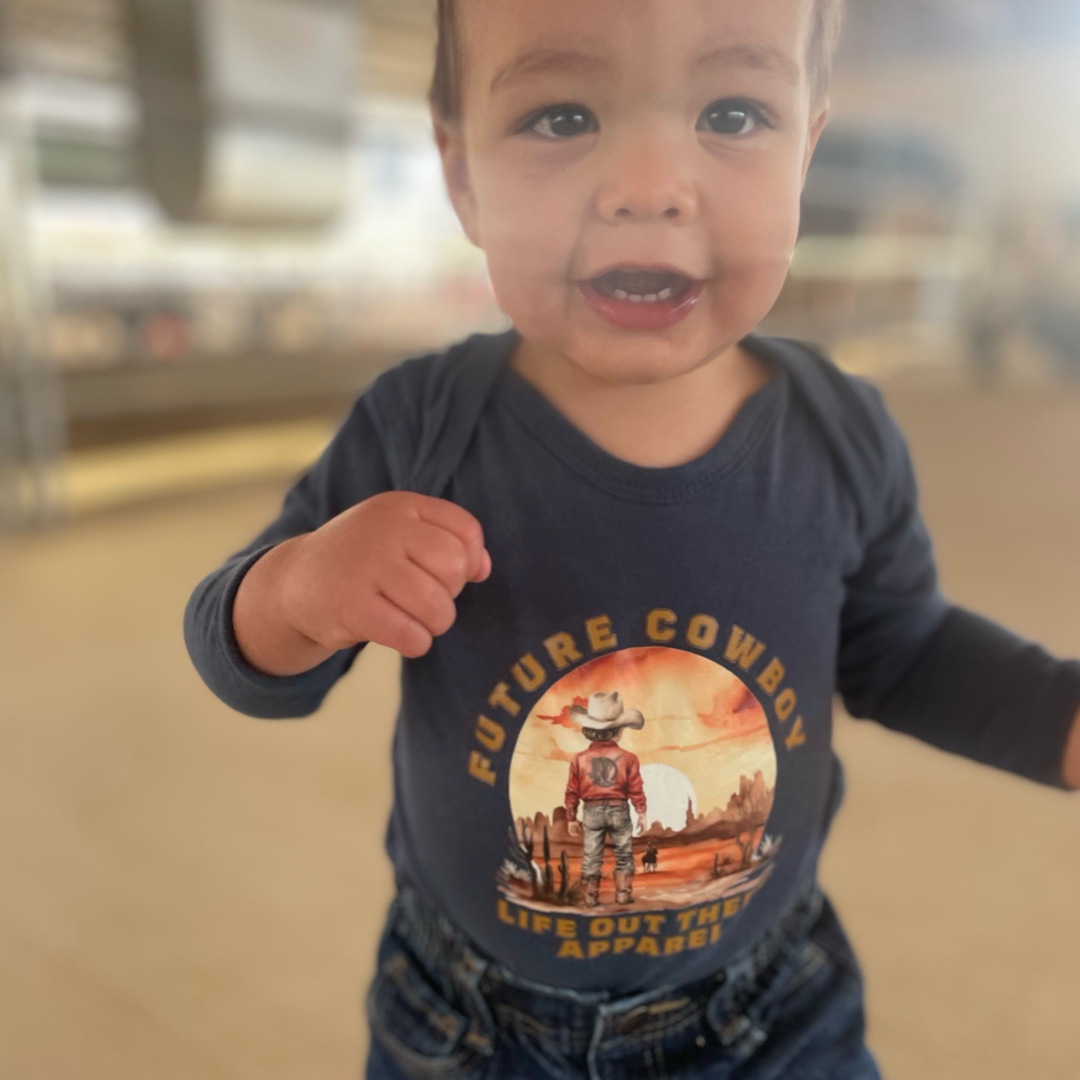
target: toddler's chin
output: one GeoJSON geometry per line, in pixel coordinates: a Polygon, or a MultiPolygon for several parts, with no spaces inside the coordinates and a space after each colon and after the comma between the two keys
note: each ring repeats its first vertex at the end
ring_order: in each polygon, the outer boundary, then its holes
{"type": "Polygon", "coordinates": [[[613,384],[634,385],[645,385],[657,383],[682,375],[695,368],[703,358],[694,353],[687,353],[683,350],[646,350],[638,348],[625,350],[616,353],[612,350],[597,352],[586,350],[575,351],[568,354],[570,359],[578,368],[594,378],[613,384]]]}
{"type": "Polygon", "coordinates": [[[552,346],[580,370],[594,378],[615,384],[640,385],[657,383],[686,374],[731,347],[736,341],[716,341],[701,339],[696,335],[665,339],[657,334],[639,334],[589,335],[575,335],[552,346]]]}

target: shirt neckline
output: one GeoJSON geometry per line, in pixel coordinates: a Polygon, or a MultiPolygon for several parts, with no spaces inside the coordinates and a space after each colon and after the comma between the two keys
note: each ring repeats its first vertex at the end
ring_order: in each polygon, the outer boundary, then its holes
{"type": "MultiPolygon", "coordinates": [[[[745,401],[718,441],[699,457],[681,465],[665,467],[640,466],[610,454],[581,431],[507,362],[496,386],[493,400],[506,407],[537,441],[588,482],[626,500],[662,504],[691,498],[738,469],[761,441],[774,422],[787,395],[787,379],[782,365],[776,362],[760,339],[750,336],[740,343],[771,371],[771,378],[745,401]]],[[[507,358],[518,338],[512,333],[507,358]]]]}

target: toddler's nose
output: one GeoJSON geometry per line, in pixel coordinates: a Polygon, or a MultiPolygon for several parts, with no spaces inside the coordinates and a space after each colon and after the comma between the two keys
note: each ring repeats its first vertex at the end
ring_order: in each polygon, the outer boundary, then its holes
{"type": "Polygon", "coordinates": [[[621,155],[612,165],[610,174],[597,195],[597,211],[604,220],[612,224],[664,220],[677,224],[685,224],[694,219],[699,211],[695,187],[675,154],[659,147],[647,154],[621,155]]]}

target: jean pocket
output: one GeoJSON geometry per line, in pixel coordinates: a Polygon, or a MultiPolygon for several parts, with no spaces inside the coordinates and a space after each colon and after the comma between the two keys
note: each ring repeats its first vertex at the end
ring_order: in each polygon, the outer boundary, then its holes
{"type": "Polygon", "coordinates": [[[366,1009],[372,1035],[404,1074],[417,1080],[477,1080],[484,1075],[488,1059],[465,1041],[470,1027],[468,1018],[453,1007],[432,985],[410,956],[404,950],[395,950],[382,962],[367,995],[366,1009]]]}

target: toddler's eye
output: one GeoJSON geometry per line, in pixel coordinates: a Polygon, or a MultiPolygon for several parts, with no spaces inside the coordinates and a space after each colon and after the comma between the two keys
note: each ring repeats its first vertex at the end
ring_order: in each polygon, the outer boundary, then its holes
{"type": "Polygon", "coordinates": [[[735,136],[748,134],[762,126],[769,126],[761,109],[750,102],[742,99],[728,99],[715,102],[706,108],[699,119],[697,129],[722,135],[735,136]]]}
{"type": "Polygon", "coordinates": [[[548,139],[564,139],[592,132],[598,129],[596,119],[588,109],[575,104],[565,104],[550,107],[531,116],[524,126],[524,130],[530,131],[548,139]]]}

